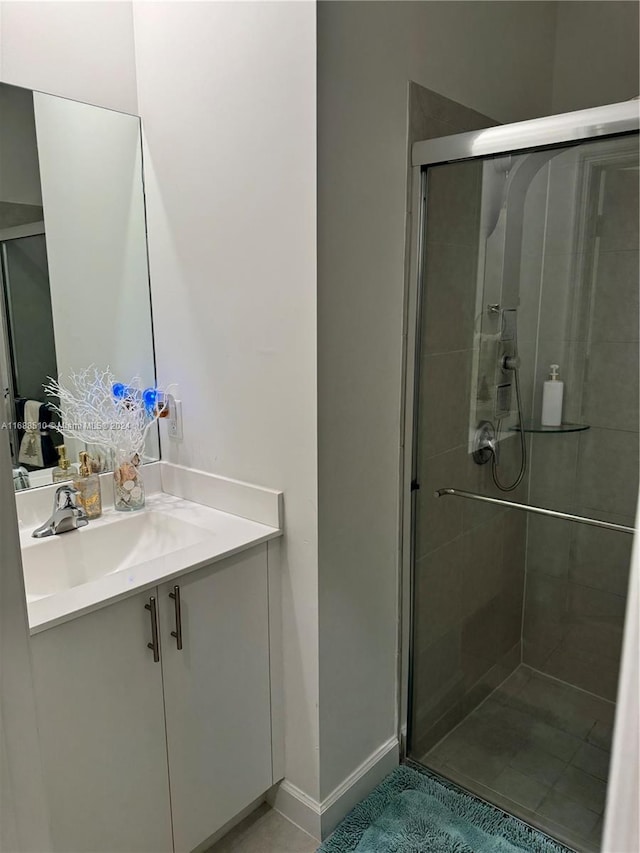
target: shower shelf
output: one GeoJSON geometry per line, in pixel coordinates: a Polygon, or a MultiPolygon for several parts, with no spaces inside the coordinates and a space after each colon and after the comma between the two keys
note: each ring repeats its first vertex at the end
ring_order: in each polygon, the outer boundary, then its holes
{"type": "MultiPolygon", "coordinates": [[[[555,434],[584,431],[590,429],[590,425],[573,423],[564,423],[558,426],[549,426],[543,425],[539,422],[529,421],[524,424],[524,432],[529,433],[553,433],[555,434]]],[[[509,428],[513,431],[520,431],[520,424],[509,428]]]]}

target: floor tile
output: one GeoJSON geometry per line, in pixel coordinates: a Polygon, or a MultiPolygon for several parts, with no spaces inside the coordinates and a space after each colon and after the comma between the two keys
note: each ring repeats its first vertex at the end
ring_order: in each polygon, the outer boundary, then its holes
{"type": "Polygon", "coordinates": [[[611,750],[613,734],[613,725],[597,720],[592,729],[588,734],[587,739],[588,742],[604,750],[609,751],[611,750]]]}
{"type": "Polygon", "coordinates": [[[504,769],[491,785],[494,790],[528,809],[535,810],[542,802],[549,792],[549,787],[530,776],[523,774],[513,768],[509,767],[504,769]]]}
{"type": "Polygon", "coordinates": [[[588,839],[594,846],[596,850],[600,849],[604,827],[604,821],[603,817],[601,817],[591,832],[588,839]]]}
{"type": "Polygon", "coordinates": [[[530,681],[517,698],[519,707],[529,713],[537,716],[544,721],[583,739],[593,727],[597,717],[594,709],[578,695],[579,691],[566,685],[534,675],[530,681]]]}
{"type": "Polygon", "coordinates": [[[584,743],[584,741],[577,737],[545,722],[535,721],[529,734],[528,741],[531,745],[538,749],[564,761],[568,762],[573,758],[584,743]]]}
{"type": "Polygon", "coordinates": [[[567,765],[562,760],[541,751],[531,746],[527,746],[518,753],[510,763],[511,767],[525,774],[550,787],[554,785],[561,775],[567,765]]]}
{"type": "Polygon", "coordinates": [[[425,760],[430,764],[435,761],[441,764],[446,764],[449,758],[462,748],[462,743],[461,739],[450,735],[445,738],[435,745],[425,756],[425,760]]]}
{"type": "Polygon", "coordinates": [[[251,814],[209,849],[206,853],[315,853],[319,843],[276,811],[264,804],[251,814]]]}
{"type": "Polygon", "coordinates": [[[509,757],[503,753],[497,754],[479,744],[470,744],[467,748],[456,753],[449,761],[449,765],[458,771],[484,784],[490,784],[508,765],[509,757]]]}
{"type": "Polygon", "coordinates": [[[574,766],[595,777],[601,780],[606,780],[608,776],[610,757],[609,751],[597,747],[589,743],[584,743],[575,754],[571,761],[574,766]]]}
{"type": "Polygon", "coordinates": [[[458,738],[463,740],[470,744],[480,744],[494,755],[514,756],[524,745],[521,731],[509,727],[500,716],[487,715],[478,711],[470,715],[458,728],[458,738]]]}
{"type": "Polygon", "coordinates": [[[552,838],[565,845],[577,853],[600,853],[599,848],[594,849],[592,840],[578,836],[576,832],[544,815],[538,811],[532,817],[531,824],[552,838]]]}
{"type": "Polygon", "coordinates": [[[555,790],[583,805],[588,809],[602,815],[604,810],[606,795],[606,783],[571,765],[564,770],[555,785],[555,790]]]}
{"type": "Polygon", "coordinates": [[[599,815],[553,789],[536,811],[541,814],[562,825],[580,837],[587,838],[596,825],[599,819],[599,815]]]}
{"type": "Polygon", "coordinates": [[[478,797],[488,802],[530,824],[534,825],[536,812],[526,808],[508,797],[501,794],[491,787],[482,784],[451,767],[447,767],[441,775],[466,790],[471,791],[478,797]]]}
{"type": "Polygon", "coordinates": [[[598,853],[602,814],[606,795],[606,781],[614,704],[525,667],[521,666],[437,745],[424,759],[425,764],[473,793],[539,828],[581,853],[598,853]]]}

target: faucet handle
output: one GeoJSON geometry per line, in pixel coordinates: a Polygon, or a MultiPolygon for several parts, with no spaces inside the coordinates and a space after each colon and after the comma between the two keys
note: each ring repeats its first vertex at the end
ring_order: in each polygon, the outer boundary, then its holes
{"type": "Polygon", "coordinates": [[[54,497],[54,511],[60,509],[73,509],[84,514],[84,509],[77,504],[76,497],[80,492],[72,483],[65,483],[57,488],[54,497]]]}

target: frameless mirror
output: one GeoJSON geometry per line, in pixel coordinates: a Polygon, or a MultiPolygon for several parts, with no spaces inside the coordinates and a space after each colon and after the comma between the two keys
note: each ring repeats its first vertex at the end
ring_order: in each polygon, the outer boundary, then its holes
{"type": "MultiPolygon", "coordinates": [[[[50,376],[64,384],[65,379],[91,365],[110,370],[122,383],[138,376],[144,387],[156,385],[146,238],[140,122],[138,117],[0,83],[0,383],[2,394],[0,420],[9,432],[17,488],[50,484],[52,468],[57,465],[57,446],[64,441],[51,425],[55,418],[43,389],[50,376]]],[[[147,439],[143,461],[159,459],[158,429],[154,426],[147,439]]],[[[82,447],[67,439],[68,456],[75,462],[82,447]]]]}

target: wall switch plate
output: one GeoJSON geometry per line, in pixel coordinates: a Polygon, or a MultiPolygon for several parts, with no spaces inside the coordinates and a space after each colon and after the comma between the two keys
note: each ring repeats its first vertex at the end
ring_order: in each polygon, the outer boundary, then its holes
{"type": "Polygon", "coordinates": [[[169,413],[167,420],[168,436],[174,440],[183,440],[183,427],[181,401],[176,399],[172,395],[168,395],[169,413]]]}

